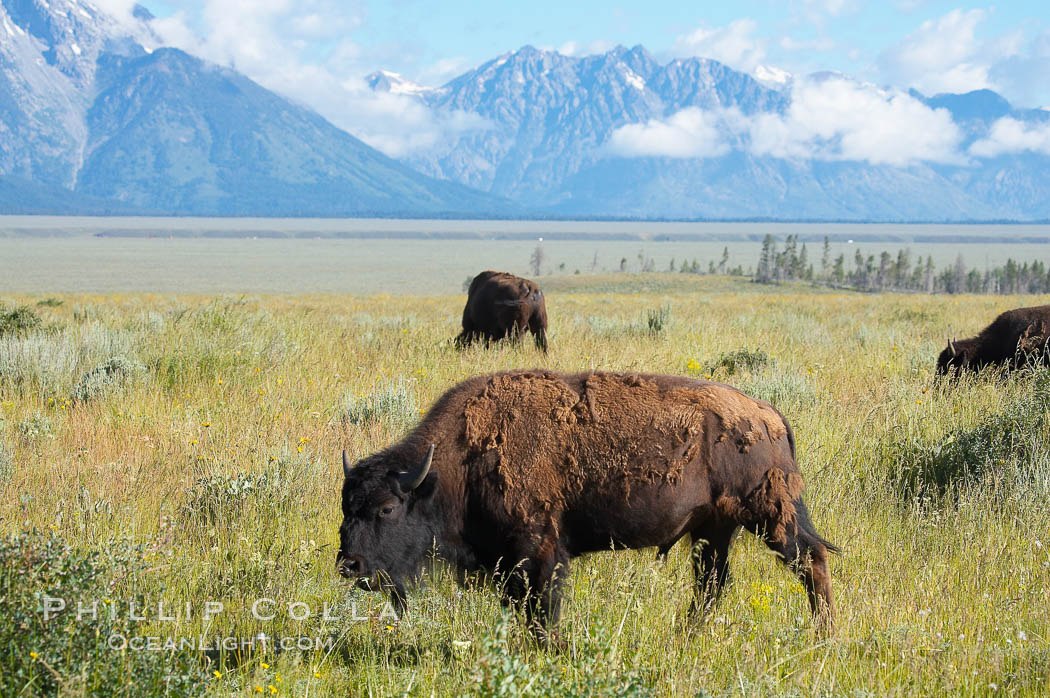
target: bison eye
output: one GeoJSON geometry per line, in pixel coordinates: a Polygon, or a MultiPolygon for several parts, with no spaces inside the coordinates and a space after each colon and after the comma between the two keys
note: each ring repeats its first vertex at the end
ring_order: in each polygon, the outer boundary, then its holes
{"type": "Polygon", "coordinates": [[[383,506],[380,510],[380,516],[386,517],[392,514],[395,508],[394,504],[388,504],[383,506]]]}

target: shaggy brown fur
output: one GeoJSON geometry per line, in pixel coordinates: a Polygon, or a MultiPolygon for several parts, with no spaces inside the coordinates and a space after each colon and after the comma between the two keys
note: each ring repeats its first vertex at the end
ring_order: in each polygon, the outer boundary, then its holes
{"type": "MultiPolygon", "coordinates": [[[[541,623],[557,617],[558,586],[573,556],[600,550],[656,546],[663,555],[682,537],[690,536],[696,549],[697,609],[709,607],[726,579],[728,550],[740,526],[762,537],[804,581],[814,613],[829,621],[832,602],[826,555],[833,547],[814,531],[801,497],[803,481],[796,463],[793,433],[784,417],[770,405],[722,384],[671,376],[605,373],[561,374],[545,371],[514,371],[470,379],[446,392],[407,440],[349,470],[344,491],[344,511],[369,510],[371,503],[391,496],[381,483],[391,472],[412,469],[430,442],[436,445],[427,499],[417,509],[440,554],[466,569],[515,570],[506,588],[510,600],[531,597],[527,610],[541,623]]],[[[372,543],[354,543],[348,536],[340,555],[370,564],[354,568],[400,575],[402,570],[372,543]]],[[[389,540],[382,545],[406,545],[405,541],[389,540]]]]}
{"type": "Polygon", "coordinates": [[[942,375],[966,370],[976,372],[988,366],[999,365],[1014,369],[1050,358],[1050,305],[1014,309],[1002,313],[976,337],[960,340],[950,340],[948,346],[940,355],[937,362],[937,373],[942,375]]]}
{"type": "Polygon", "coordinates": [[[520,338],[527,330],[534,335],[536,346],[546,352],[547,348],[546,331],[548,327],[544,294],[534,282],[508,273],[488,270],[480,273],[471,282],[462,320],[462,331],[456,339],[457,345],[466,346],[481,338],[487,342],[498,341],[506,337],[520,338]]]}
{"type": "MultiPolygon", "coordinates": [[[[672,485],[680,483],[685,466],[699,456],[709,432],[709,447],[725,442],[742,454],[763,439],[775,441],[786,436],[784,420],[769,405],[757,402],[732,389],[716,384],[663,387],[653,377],[612,374],[591,374],[568,381],[552,373],[511,373],[491,377],[481,394],[466,401],[465,440],[478,470],[474,476],[488,479],[494,472],[501,484],[501,496],[510,513],[525,519],[545,518],[569,505],[583,493],[621,494],[630,506],[632,487],[653,485],[658,479],[672,485]],[[536,419],[545,417],[543,429],[537,429],[536,419]],[[706,422],[712,418],[717,422],[714,429],[706,422]],[[637,415],[636,419],[623,419],[626,414],[637,415]]],[[[799,495],[801,487],[793,492],[770,491],[770,497],[789,499],[766,506],[762,511],[778,507],[790,512],[790,501],[799,495]]],[[[795,470],[789,452],[782,467],[795,470]]],[[[555,532],[559,527],[557,520],[551,522],[555,532]]]]}

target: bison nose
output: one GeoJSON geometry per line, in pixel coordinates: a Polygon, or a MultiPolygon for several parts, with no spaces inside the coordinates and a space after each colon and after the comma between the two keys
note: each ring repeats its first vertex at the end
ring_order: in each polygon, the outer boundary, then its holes
{"type": "Polygon", "coordinates": [[[351,578],[363,576],[365,568],[365,561],[361,556],[353,555],[352,556],[344,557],[340,560],[339,569],[339,573],[346,578],[351,578]]]}

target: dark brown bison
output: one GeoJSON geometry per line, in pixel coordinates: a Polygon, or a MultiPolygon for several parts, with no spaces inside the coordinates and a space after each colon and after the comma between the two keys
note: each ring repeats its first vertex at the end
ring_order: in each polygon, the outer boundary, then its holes
{"type": "Polygon", "coordinates": [[[656,546],[662,554],[687,535],[694,547],[695,597],[692,610],[706,610],[717,598],[726,579],[730,545],[741,527],[760,537],[802,580],[821,626],[831,620],[832,600],[827,558],[833,546],[816,533],[802,498],[803,480],[796,462],[794,436],[784,416],[768,404],[721,384],[676,376],[588,373],[569,375],[536,370],[508,372],[472,378],[447,391],[406,439],[353,465],[343,453],[342,519],[337,569],[364,589],[388,588],[400,612],[406,608],[405,583],[417,575],[431,550],[463,571],[495,572],[504,582],[504,603],[521,604],[540,636],[559,615],[560,584],[568,574],[569,559],[593,551],[656,546]]]}
{"type": "Polygon", "coordinates": [[[508,273],[489,270],[479,273],[471,282],[462,320],[462,331],[456,340],[458,345],[465,346],[480,338],[488,342],[501,340],[506,337],[519,338],[528,330],[534,335],[536,346],[547,352],[547,319],[544,295],[534,282],[508,273]]]}
{"type": "Polygon", "coordinates": [[[961,340],[950,339],[946,348],[940,354],[937,361],[937,373],[943,375],[969,370],[976,372],[987,366],[1002,365],[1012,369],[1050,358],[1050,305],[1012,309],[1002,313],[975,337],[961,340]]]}

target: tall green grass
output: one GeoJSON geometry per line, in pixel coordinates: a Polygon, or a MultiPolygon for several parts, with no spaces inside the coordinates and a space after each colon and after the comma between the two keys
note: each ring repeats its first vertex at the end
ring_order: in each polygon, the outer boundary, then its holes
{"type": "Polygon", "coordinates": [[[5,560],[31,559],[34,578],[5,565],[0,616],[35,623],[29,636],[17,622],[0,624],[0,694],[163,694],[162,672],[174,668],[186,692],[216,695],[871,695],[1045,695],[1050,677],[1050,622],[1045,599],[1050,583],[1050,500],[1045,373],[981,376],[946,387],[933,379],[933,364],[949,323],[959,335],[977,331],[1000,310],[1046,299],[854,295],[757,286],[727,279],[625,275],[594,280],[608,286],[597,292],[577,276],[544,284],[550,318],[549,355],[515,342],[457,350],[448,340],[455,335],[463,297],[411,298],[303,296],[258,298],[78,297],[13,299],[39,316],[39,326],[0,338],[0,467],[1,522],[5,560]],[[601,553],[573,562],[566,584],[561,651],[539,647],[516,617],[503,615],[497,591],[485,582],[464,586],[439,562],[411,593],[409,615],[397,623],[383,616],[385,597],[355,590],[335,573],[342,449],[357,459],[402,437],[440,393],[469,375],[517,367],[711,375],[774,403],[794,425],[809,507],[819,532],[845,550],[830,562],[839,615],[834,637],[815,634],[802,588],[763,545],[745,535],[732,552],[733,580],[715,611],[704,622],[687,619],[692,583],[687,550],[680,546],[662,563],[651,550],[601,553]],[[318,649],[191,650],[154,657],[99,650],[99,635],[63,622],[51,629],[33,620],[39,593],[70,565],[88,571],[70,579],[80,594],[196,604],[215,599],[227,604],[222,616],[133,622],[127,632],[139,635],[305,636],[330,643],[318,649]],[[69,399],[83,378],[120,355],[142,366],[81,400],[69,399]],[[254,618],[249,606],[260,597],[276,601],[273,619],[254,618]],[[658,332],[650,332],[649,316],[671,307],[658,332]],[[298,601],[312,610],[301,620],[287,611],[298,601]]]}

